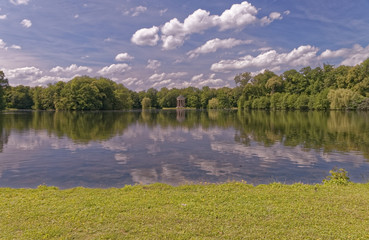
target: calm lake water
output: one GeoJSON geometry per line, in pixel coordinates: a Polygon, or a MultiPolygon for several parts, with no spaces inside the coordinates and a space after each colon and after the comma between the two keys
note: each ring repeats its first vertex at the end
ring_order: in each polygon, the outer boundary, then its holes
{"type": "Polygon", "coordinates": [[[320,183],[333,167],[345,168],[354,182],[367,182],[369,178],[369,112],[277,112],[255,111],[250,112],[224,111],[167,111],[98,112],[0,112],[0,187],[36,187],[41,184],[51,185],[66,188],[79,186],[90,187],[122,187],[127,184],[146,184],[161,182],[175,185],[191,182],[219,182],[244,180],[253,184],[269,183],[275,181],[286,183],[300,182],[309,183],[320,183]]]}

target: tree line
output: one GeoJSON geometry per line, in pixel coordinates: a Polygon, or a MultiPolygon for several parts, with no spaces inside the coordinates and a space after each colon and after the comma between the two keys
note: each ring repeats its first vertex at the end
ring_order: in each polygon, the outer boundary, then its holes
{"type": "Polygon", "coordinates": [[[322,67],[305,67],[298,71],[294,69],[286,71],[279,75],[269,70],[265,71],[254,76],[248,71],[235,76],[236,87],[210,88],[206,86],[202,88],[189,87],[181,89],[174,88],[170,89],[164,87],[159,90],[151,88],[146,91],[137,92],[130,90],[124,86],[106,78],[95,78],[87,76],[76,77],[68,82],[59,82],[42,87],[32,87],[20,85],[15,87],[9,86],[8,81],[0,70],[0,109],[10,108],[44,110],[114,110],[152,108],[171,108],[176,107],[176,98],[180,95],[186,96],[186,107],[201,109],[228,109],[233,108],[246,109],[298,110],[358,109],[363,110],[369,110],[369,58],[360,64],[353,66],[346,66],[342,65],[337,67],[327,64],[322,67]]]}

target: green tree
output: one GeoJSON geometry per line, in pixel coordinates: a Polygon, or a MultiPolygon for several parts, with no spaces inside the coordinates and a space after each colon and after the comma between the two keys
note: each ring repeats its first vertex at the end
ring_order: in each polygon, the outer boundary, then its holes
{"type": "Polygon", "coordinates": [[[133,100],[132,102],[130,91],[125,87],[121,84],[120,84],[116,86],[116,88],[113,93],[114,95],[114,100],[113,109],[116,110],[131,109],[133,105],[133,100]]]}
{"type": "Polygon", "coordinates": [[[195,108],[197,109],[201,108],[200,94],[201,94],[199,89],[194,87],[188,87],[182,90],[182,95],[186,97],[186,106],[191,108],[195,108]]]}
{"type": "Polygon", "coordinates": [[[252,76],[250,72],[244,72],[246,73],[242,73],[235,76],[234,80],[237,86],[239,85],[240,86],[243,88],[248,83],[252,80],[252,76]]]}
{"type": "Polygon", "coordinates": [[[117,96],[115,92],[117,88],[117,84],[113,81],[105,78],[100,78],[98,79],[92,79],[92,81],[90,84],[95,86],[98,90],[98,97],[102,104],[101,110],[105,110],[122,109],[120,103],[121,102],[117,103],[118,99],[116,99],[117,96]]]}
{"type": "Polygon", "coordinates": [[[160,107],[157,96],[158,91],[154,88],[151,88],[147,90],[146,93],[145,97],[149,98],[151,101],[151,107],[154,108],[160,108],[160,107]]]}
{"type": "Polygon", "coordinates": [[[151,99],[147,97],[143,98],[143,99],[141,103],[142,107],[142,109],[147,109],[151,108],[151,99]]]}
{"type": "Polygon", "coordinates": [[[60,93],[60,100],[56,104],[56,110],[98,110],[102,109],[103,105],[101,95],[99,89],[93,81],[97,80],[86,76],[77,77],[66,83],[64,87],[60,93]]]}
{"type": "Polygon", "coordinates": [[[276,110],[284,109],[283,108],[282,102],[283,100],[283,94],[282,94],[278,92],[277,92],[271,96],[270,103],[270,108],[276,110]]]}
{"type": "Polygon", "coordinates": [[[5,89],[9,86],[8,79],[5,78],[5,75],[3,71],[0,71],[0,110],[6,109],[5,108],[6,104],[5,95],[5,89]]]}
{"type": "Polygon", "coordinates": [[[24,109],[31,109],[34,104],[33,101],[31,91],[31,87],[27,86],[20,85],[15,87],[11,87],[7,94],[7,105],[9,108],[24,109]]]}
{"type": "Polygon", "coordinates": [[[274,77],[269,78],[266,84],[265,83],[265,87],[269,90],[271,94],[274,94],[276,92],[282,92],[283,88],[283,81],[281,77],[277,76],[272,76],[274,77]]]}
{"type": "Polygon", "coordinates": [[[289,70],[283,73],[283,79],[285,83],[285,86],[286,92],[293,94],[299,94],[303,92],[304,92],[308,85],[308,81],[306,80],[302,74],[297,71],[293,69],[291,70],[289,70]]]}
{"type": "Polygon", "coordinates": [[[214,89],[212,89],[207,86],[206,86],[202,88],[200,98],[201,104],[201,108],[207,109],[208,105],[209,100],[216,97],[216,90],[214,89]]]}
{"type": "Polygon", "coordinates": [[[232,89],[225,87],[217,89],[216,94],[216,98],[218,101],[219,106],[218,107],[222,109],[229,109],[233,107],[234,104],[235,106],[233,99],[232,89]]]}
{"type": "Polygon", "coordinates": [[[138,109],[142,108],[141,104],[142,98],[140,101],[140,98],[139,93],[135,92],[136,91],[129,90],[129,92],[131,96],[132,104],[132,108],[134,109],[138,109]]]}
{"type": "Polygon", "coordinates": [[[333,109],[356,109],[358,105],[362,102],[363,98],[363,97],[349,89],[337,89],[335,90],[331,89],[328,94],[328,98],[330,102],[330,108],[333,109]]]}
{"type": "Polygon", "coordinates": [[[219,100],[217,98],[213,98],[209,100],[208,104],[208,108],[211,109],[219,109],[220,107],[219,100]]]}

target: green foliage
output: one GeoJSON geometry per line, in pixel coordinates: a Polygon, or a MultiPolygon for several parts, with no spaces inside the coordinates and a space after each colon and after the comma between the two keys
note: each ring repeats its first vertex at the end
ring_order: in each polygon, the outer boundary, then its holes
{"type": "MultiPolygon", "coordinates": [[[[335,68],[331,65],[326,65],[322,68],[318,67],[313,69],[309,67],[303,68],[299,71],[293,69],[289,70],[278,76],[272,72],[267,70],[253,77],[244,85],[243,90],[238,102],[238,107],[246,109],[253,108],[259,109],[265,107],[265,97],[270,97],[270,108],[276,110],[305,110],[314,109],[318,110],[339,109],[366,109],[364,99],[365,97],[369,97],[369,58],[355,67],[341,66],[335,68]]],[[[239,80],[243,74],[238,74],[237,79],[239,80]]]]}
{"type": "Polygon", "coordinates": [[[142,109],[147,109],[151,108],[151,99],[147,97],[143,98],[143,99],[141,103],[142,109]]]}
{"type": "Polygon", "coordinates": [[[269,78],[265,85],[265,87],[269,90],[271,94],[274,94],[276,92],[282,92],[283,88],[283,81],[281,77],[275,75],[274,77],[269,78]]]}
{"type": "Polygon", "coordinates": [[[158,92],[159,91],[153,88],[151,88],[146,91],[145,97],[149,98],[151,101],[151,107],[154,108],[160,108],[160,105],[158,101],[158,95],[157,97],[158,92]]]}
{"type": "Polygon", "coordinates": [[[62,82],[59,82],[55,84],[49,84],[46,88],[42,87],[35,87],[32,91],[32,97],[34,104],[33,108],[43,110],[53,109],[58,110],[115,110],[128,109],[132,108],[133,102],[130,91],[121,84],[118,84],[111,80],[104,78],[93,78],[86,76],[77,77],[66,83],[62,82]]]}
{"type": "Polygon", "coordinates": [[[255,109],[269,109],[270,107],[270,99],[267,97],[264,96],[253,100],[252,104],[252,108],[255,109]]]}
{"type": "Polygon", "coordinates": [[[270,108],[274,110],[279,110],[284,109],[284,107],[282,103],[283,103],[283,94],[282,94],[278,92],[276,93],[271,96],[270,103],[270,108]]]}
{"type": "Polygon", "coordinates": [[[106,110],[137,109],[142,108],[142,101],[145,97],[151,100],[150,108],[176,108],[176,98],[180,95],[186,96],[186,106],[193,108],[208,108],[209,101],[215,97],[218,101],[217,108],[224,109],[236,108],[245,109],[304,110],[354,109],[367,110],[365,98],[369,98],[369,58],[363,62],[353,67],[347,66],[336,67],[326,64],[322,67],[313,68],[305,67],[298,71],[294,69],[288,70],[278,76],[274,72],[267,70],[254,76],[247,72],[236,75],[234,79],[237,86],[233,88],[224,87],[216,89],[205,86],[201,89],[189,87],[183,89],[171,88],[173,89],[163,88],[159,91],[157,89],[151,88],[146,91],[135,92],[129,90],[122,85],[105,78],[92,78],[87,76],[77,77],[66,83],[60,82],[43,87],[28,88],[23,86],[9,87],[3,72],[0,71],[0,109],[4,108],[4,97],[8,107],[15,108],[50,110],[106,110]]]}
{"type": "Polygon", "coordinates": [[[210,89],[210,88],[206,86],[202,88],[202,91],[200,95],[201,107],[201,108],[205,109],[209,106],[208,105],[209,100],[216,97],[216,90],[214,89],[210,89]]]}
{"type": "Polygon", "coordinates": [[[331,170],[328,172],[332,175],[326,177],[323,181],[324,184],[329,184],[342,185],[346,185],[350,183],[350,179],[349,178],[348,173],[345,169],[341,168],[339,169],[335,168],[331,170]]]}
{"type": "Polygon", "coordinates": [[[234,77],[234,82],[235,80],[236,85],[240,85],[242,87],[246,86],[246,84],[247,84],[252,80],[252,76],[250,72],[246,72],[239,74],[234,77]]]}
{"type": "Polygon", "coordinates": [[[310,100],[308,96],[306,94],[302,94],[298,96],[295,107],[297,108],[295,109],[304,110],[308,110],[309,108],[309,100],[310,100]]]}
{"type": "MultiPolygon", "coordinates": [[[[223,109],[229,109],[235,106],[236,106],[237,99],[236,101],[234,101],[232,91],[232,89],[225,87],[223,88],[221,88],[217,89],[216,94],[217,97],[216,98],[218,101],[218,108],[223,109]]],[[[210,100],[209,103],[210,105],[210,100]]]]}
{"type": "MultiPolygon", "coordinates": [[[[176,107],[177,103],[177,98],[180,94],[179,90],[174,88],[170,90],[166,88],[163,88],[157,93],[158,103],[161,108],[172,108],[176,107]]],[[[153,106],[154,108],[156,107],[154,106],[153,106]]]]}
{"type": "Polygon", "coordinates": [[[7,95],[7,106],[8,108],[27,109],[32,109],[30,108],[34,105],[31,92],[31,88],[28,86],[18,85],[20,86],[13,87],[8,90],[7,95]]]}
{"type": "MultiPolygon", "coordinates": [[[[133,105],[133,100],[132,100],[130,91],[121,84],[120,84],[114,88],[116,89],[114,90],[113,91],[113,99],[116,100],[112,102],[112,109],[116,110],[131,109],[133,105]]],[[[105,111],[105,109],[109,110],[109,108],[104,108],[105,111]]]]}
{"type": "Polygon", "coordinates": [[[220,104],[218,99],[217,98],[213,98],[209,100],[208,107],[210,109],[218,109],[220,108],[220,104]]]}
{"type": "Polygon", "coordinates": [[[131,97],[132,103],[132,108],[135,109],[140,109],[142,108],[141,103],[142,99],[140,99],[140,94],[134,91],[130,90],[129,91],[131,97]]]}
{"type": "Polygon", "coordinates": [[[6,88],[8,88],[9,84],[8,85],[8,81],[5,77],[5,73],[4,75],[3,71],[0,71],[0,110],[1,110],[5,109],[6,105],[6,101],[5,96],[6,88]]]}
{"type": "Polygon", "coordinates": [[[358,105],[358,109],[360,110],[364,110],[368,111],[369,109],[369,98],[367,98],[363,99],[363,101],[358,105]]]}
{"type": "Polygon", "coordinates": [[[329,89],[326,89],[321,92],[315,95],[312,95],[311,97],[309,109],[323,110],[328,110],[330,107],[330,103],[328,99],[328,97],[329,89]]]}
{"type": "Polygon", "coordinates": [[[362,101],[363,97],[349,89],[339,89],[335,90],[331,89],[328,94],[328,98],[330,102],[330,109],[356,109],[359,103],[362,101]]]}

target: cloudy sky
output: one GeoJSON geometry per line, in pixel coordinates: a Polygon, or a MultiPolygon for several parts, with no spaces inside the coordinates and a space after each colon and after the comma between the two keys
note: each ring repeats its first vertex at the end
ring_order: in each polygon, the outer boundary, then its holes
{"type": "Polygon", "coordinates": [[[356,65],[369,57],[369,1],[365,0],[313,0],[309,1],[283,0],[251,0],[247,1],[223,0],[189,0],[185,1],[173,0],[67,0],[63,1],[51,0],[0,0],[0,70],[4,71],[12,86],[21,84],[31,86],[44,85],[58,81],[67,81],[78,75],[103,76],[122,84],[133,90],[142,90],[154,87],[182,88],[189,86],[201,87],[206,86],[215,87],[234,86],[233,78],[236,74],[248,71],[256,74],[266,69],[280,73],[293,68],[298,70],[306,66],[321,66],[325,63],[336,65],[356,65]]]}

